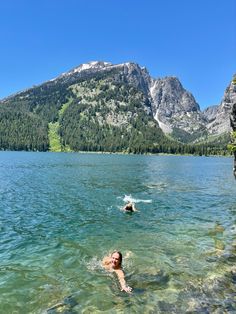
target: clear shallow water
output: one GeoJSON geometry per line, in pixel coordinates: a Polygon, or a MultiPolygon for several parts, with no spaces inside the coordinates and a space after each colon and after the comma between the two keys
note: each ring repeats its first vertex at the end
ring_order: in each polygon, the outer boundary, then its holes
{"type": "Polygon", "coordinates": [[[236,212],[236,182],[232,174],[232,159],[216,157],[137,156],[90,154],[0,152],[0,258],[0,313],[161,313],[220,313],[216,311],[236,311],[235,296],[236,290],[234,273],[236,232],[235,224],[236,212]],[[120,291],[116,278],[102,269],[100,265],[103,256],[116,249],[120,250],[125,257],[123,265],[128,283],[133,289],[131,296],[120,291]],[[125,200],[134,200],[139,211],[131,215],[121,211],[125,200]],[[46,310],[59,303],[61,305],[51,310],[46,310]]]}

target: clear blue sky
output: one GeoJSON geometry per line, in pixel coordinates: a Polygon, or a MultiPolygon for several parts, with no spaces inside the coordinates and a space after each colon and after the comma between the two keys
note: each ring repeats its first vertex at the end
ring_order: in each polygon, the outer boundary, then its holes
{"type": "Polygon", "coordinates": [[[219,104],[226,88],[236,70],[236,0],[7,0],[0,1],[0,99],[53,78],[83,63],[97,60],[111,62],[116,64],[131,61],[146,67],[152,77],[177,76],[185,88],[192,93],[202,109],[213,104],[219,104]]]}

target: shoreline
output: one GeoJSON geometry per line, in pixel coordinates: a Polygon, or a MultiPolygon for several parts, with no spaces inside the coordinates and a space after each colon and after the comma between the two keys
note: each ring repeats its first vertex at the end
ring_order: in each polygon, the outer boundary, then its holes
{"type": "Polygon", "coordinates": [[[95,154],[114,155],[124,155],[143,156],[179,156],[186,157],[190,156],[195,157],[227,157],[234,158],[234,154],[224,154],[214,155],[208,154],[210,155],[186,154],[180,154],[160,153],[142,153],[144,154],[121,152],[115,152],[103,151],[105,152],[99,151],[48,151],[41,151],[15,150],[16,151],[10,150],[0,150],[0,152],[11,152],[38,153],[54,153],[58,154],[62,153],[71,154],[95,154]]]}

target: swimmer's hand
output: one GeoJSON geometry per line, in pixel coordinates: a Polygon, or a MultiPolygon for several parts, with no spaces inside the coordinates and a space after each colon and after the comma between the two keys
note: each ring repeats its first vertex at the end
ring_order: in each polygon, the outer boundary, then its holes
{"type": "Polygon", "coordinates": [[[126,291],[124,292],[131,293],[132,292],[132,288],[128,286],[123,286],[125,287],[122,287],[121,291],[126,291]]]}

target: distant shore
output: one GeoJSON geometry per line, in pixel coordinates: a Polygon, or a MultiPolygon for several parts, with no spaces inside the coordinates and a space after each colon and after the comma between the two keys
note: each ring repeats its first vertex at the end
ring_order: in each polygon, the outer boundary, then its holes
{"type": "Polygon", "coordinates": [[[86,154],[92,154],[119,155],[134,155],[141,156],[139,155],[148,156],[185,156],[204,157],[230,157],[234,158],[233,154],[227,153],[229,154],[216,154],[218,155],[211,154],[207,155],[201,154],[203,155],[195,154],[181,154],[161,153],[137,153],[119,152],[99,151],[48,151],[40,151],[16,150],[17,151],[9,150],[0,150],[0,152],[20,152],[39,153],[73,153],[86,154]]]}

